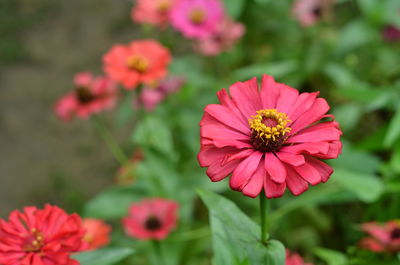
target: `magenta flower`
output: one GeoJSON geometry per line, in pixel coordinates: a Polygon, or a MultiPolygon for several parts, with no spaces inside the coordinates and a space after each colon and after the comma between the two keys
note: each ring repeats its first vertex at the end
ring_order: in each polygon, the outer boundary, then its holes
{"type": "Polygon", "coordinates": [[[245,28],[243,24],[233,21],[229,19],[225,19],[220,23],[219,23],[215,33],[208,37],[203,39],[199,39],[195,44],[195,50],[204,55],[209,56],[213,56],[217,55],[222,52],[231,49],[238,40],[242,37],[245,32],[245,28]]]}
{"type": "Polygon", "coordinates": [[[383,224],[381,224],[374,222],[366,223],[362,225],[362,230],[370,235],[369,237],[363,238],[360,242],[360,246],[364,248],[368,249],[374,252],[400,252],[400,220],[394,220],[383,224]]]}
{"type": "Polygon", "coordinates": [[[387,25],[384,29],[382,33],[384,40],[388,42],[396,42],[400,41],[400,28],[398,28],[392,25],[387,25]]]}
{"type": "Polygon", "coordinates": [[[292,12],[294,16],[299,22],[303,27],[308,27],[313,25],[318,21],[320,20],[323,14],[323,0],[296,0],[293,6],[293,8],[292,12]]]}
{"type": "Polygon", "coordinates": [[[334,170],[319,159],[336,159],[341,151],[342,145],[340,141],[341,131],[338,123],[332,120],[321,122],[324,117],[333,119],[333,115],[326,115],[329,107],[325,99],[317,97],[319,93],[300,93],[291,87],[275,82],[271,76],[264,75],[260,92],[256,78],[243,82],[237,82],[229,88],[230,97],[224,88],[217,93],[220,103],[206,106],[204,115],[200,123],[201,149],[198,158],[200,165],[208,168],[206,173],[212,181],[219,181],[230,175],[230,187],[234,190],[241,191],[245,196],[256,197],[264,189],[265,194],[269,198],[282,196],[287,188],[295,195],[299,195],[308,189],[308,184],[315,185],[328,180],[334,170]]]}
{"type": "Polygon", "coordinates": [[[205,38],[210,36],[216,32],[218,25],[222,20],[224,16],[224,10],[219,0],[179,0],[171,10],[171,23],[178,31],[182,32],[185,37],[190,38],[205,38]]]}
{"type": "Polygon", "coordinates": [[[291,250],[286,249],[286,265],[314,265],[311,263],[305,263],[302,257],[298,254],[290,251],[291,250]]]}

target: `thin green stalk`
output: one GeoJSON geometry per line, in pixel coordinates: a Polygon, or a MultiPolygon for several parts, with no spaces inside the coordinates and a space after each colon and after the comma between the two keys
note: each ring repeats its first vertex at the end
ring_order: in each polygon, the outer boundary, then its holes
{"type": "Polygon", "coordinates": [[[128,162],[128,158],[125,154],[124,152],[111,133],[105,125],[101,118],[97,116],[93,118],[94,124],[96,129],[107,145],[112,154],[117,161],[122,165],[128,162]]]}
{"type": "Polygon", "coordinates": [[[157,259],[157,264],[160,265],[165,265],[165,263],[163,255],[161,246],[160,241],[156,240],[152,240],[154,251],[156,255],[157,259]]]}
{"type": "Polygon", "coordinates": [[[261,229],[261,241],[263,244],[267,244],[268,236],[268,230],[269,226],[267,217],[269,209],[269,202],[266,197],[264,193],[260,194],[260,209],[261,229]]]}

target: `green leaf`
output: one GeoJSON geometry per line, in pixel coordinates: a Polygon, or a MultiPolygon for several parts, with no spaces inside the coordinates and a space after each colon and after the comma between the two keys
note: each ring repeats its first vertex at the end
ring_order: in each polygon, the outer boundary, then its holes
{"type": "Polygon", "coordinates": [[[321,259],[327,263],[329,265],[344,265],[348,264],[348,260],[346,256],[342,253],[337,251],[332,250],[323,248],[317,248],[312,252],[316,255],[321,259]]]}
{"type": "Polygon", "coordinates": [[[341,168],[336,168],[334,173],[331,178],[339,183],[345,188],[350,191],[356,194],[359,198],[361,200],[368,203],[376,201],[380,197],[384,190],[383,182],[377,177],[366,173],[362,173],[341,168]]]}
{"type": "Polygon", "coordinates": [[[134,251],[129,248],[106,248],[97,250],[94,251],[82,252],[73,256],[73,258],[78,260],[81,265],[110,265],[115,264],[120,261],[132,254],[134,251]]]}
{"type": "Polygon", "coordinates": [[[230,17],[234,18],[232,19],[236,19],[241,15],[245,2],[245,0],[224,0],[224,6],[226,10],[230,17]]]}
{"type": "Polygon", "coordinates": [[[253,65],[241,68],[235,71],[234,74],[237,79],[247,79],[256,76],[261,76],[262,74],[266,74],[274,76],[275,78],[279,78],[284,76],[290,73],[295,71],[298,67],[298,63],[295,61],[290,60],[290,61],[273,62],[265,64],[261,64],[253,65]]]}
{"type": "Polygon", "coordinates": [[[128,208],[131,203],[140,199],[144,195],[144,191],[139,188],[137,184],[133,187],[113,187],[104,191],[88,202],[85,206],[84,211],[84,215],[96,218],[107,219],[120,218],[126,215],[128,208]]]}
{"type": "Polygon", "coordinates": [[[390,147],[397,139],[400,135],[400,105],[399,105],[396,111],[394,116],[391,120],[389,124],[389,127],[385,137],[384,144],[385,147],[390,147]]]}
{"type": "Polygon", "coordinates": [[[334,113],[336,119],[339,123],[343,131],[348,131],[354,128],[357,124],[362,114],[362,107],[358,104],[350,103],[348,104],[344,104],[335,108],[334,113]]]}
{"type": "Polygon", "coordinates": [[[198,193],[209,210],[210,220],[213,233],[213,245],[215,257],[215,265],[222,265],[243,264],[247,258],[250,264],[255,265],[261,264],[266,265],[285,265],[285,247],[278,241],[274,240],[270,240],[266,246],[261,243],[259,237],[261,229],[232,202],[221,196],[209,191],[199,190],[198,193]],[[219,251],[221,247],[224,251],[219,251]]]}

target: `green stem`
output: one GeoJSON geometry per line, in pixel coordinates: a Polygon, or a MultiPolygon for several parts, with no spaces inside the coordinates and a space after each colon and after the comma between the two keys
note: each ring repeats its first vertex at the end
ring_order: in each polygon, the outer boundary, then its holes
{"type": "Polygon", "coordinates": [[[261,229],[261,241],[263,244],[267,244],[268,236],[268,228],[269,228],[267,216],[269,209],[269,203],[265,194],[261,193],[260,196],[260,209],[261,229]]]}
{"type": "Polygon", "coordinates": [[[128,158],[109,130],[108,130],[100,116],[94,116],[93,119],[95,126],[96,129],[107,145],[112,154],[117,161],[122,165],[128,162],[128,158]]]}
{"type": "Polygon", "coordinates": [[[157,259],[157,261],[158,265],[165,265],[164,259],[163,257],[162,250],[160,242],[161,241],[155,240],[152,241],[154,249],[157,259]]]}

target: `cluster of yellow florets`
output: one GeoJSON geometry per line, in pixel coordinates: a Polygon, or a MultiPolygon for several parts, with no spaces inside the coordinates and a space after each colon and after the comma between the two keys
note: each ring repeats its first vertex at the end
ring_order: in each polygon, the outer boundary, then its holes
{"type": "Polygon", "coordinates": [[[257,115],[250,116],[253,118],[248,119],[249,126],[253,133],[255,133],[257,138],[268,140],[272,139],[274,141],[280,138],[291,131],[291,128],[286,125],[291,122],[285,113],[279,112],[275,109],[265,109],[257,111],[257,115]],[[275,126],[268,126],[265,121],[269,119],[275,122],[275,126]]]}

